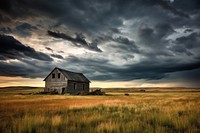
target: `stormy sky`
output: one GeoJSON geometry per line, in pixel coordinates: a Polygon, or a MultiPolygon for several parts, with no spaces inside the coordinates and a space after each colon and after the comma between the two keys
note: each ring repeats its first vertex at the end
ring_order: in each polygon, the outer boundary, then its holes
{"type": "MultiPolygon", "coordinates": [[[[27,0],[0,0],[0,75],[1,83],[6,83],[11,86],[11,81],[5,79],[10,78],[15,79],[20,78],[33,80],[36,79],[43,80],[54,67],[58,67],[69,70],[83,73],[93,82],[98,82],[100,87],[104,82],[117,83],[119,87],[121,82],[126,83],[130,86],[148,86],[148,84],[152,86],[158,86],[164,84],[171,86],[200,87],[200,0],[102,0],[27,0]]],[[[16,82],[25,82],[20,80],[16,82]]]]}

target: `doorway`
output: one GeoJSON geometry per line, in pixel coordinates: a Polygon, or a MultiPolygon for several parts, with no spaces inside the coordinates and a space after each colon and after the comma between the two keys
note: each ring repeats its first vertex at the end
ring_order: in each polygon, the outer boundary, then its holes
{"type": "Polygon", "coordinates": [[[65,90],[65,88],[62,88],[62,94],[64,94],[65,90]]]}

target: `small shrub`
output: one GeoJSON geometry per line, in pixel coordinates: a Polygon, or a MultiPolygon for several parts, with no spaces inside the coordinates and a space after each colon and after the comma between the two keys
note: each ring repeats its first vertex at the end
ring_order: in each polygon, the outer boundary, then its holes
{"type": "Polygon", "coordinates": [[[142,89],[138,90],[141,92],[146,92],[146,90],[142,89]]]}
{"type": "Polygon", "coordinates": [[[127,93],[123,94],[126,96],[129,96],[129,94],[127,93]]]}

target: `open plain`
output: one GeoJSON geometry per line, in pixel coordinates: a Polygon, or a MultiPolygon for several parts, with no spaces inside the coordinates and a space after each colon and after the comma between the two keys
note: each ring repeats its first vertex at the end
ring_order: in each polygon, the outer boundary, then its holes
{"type": "Polygon", "coordinates": [[[187,133],[200,132],[200,89],[180,88],[107,88],[102,90],[106,92],[106,95],[102,96],[86,96],[64,95],[52,95],[36,94],[44,88],[24,87],[8,87],[0,89],[0,133],[32,133],[34,132],[39,133],[50,132],[57,133],[55,132],[78,133],[131,133],[165,133],[174,132],[187,133]]]}

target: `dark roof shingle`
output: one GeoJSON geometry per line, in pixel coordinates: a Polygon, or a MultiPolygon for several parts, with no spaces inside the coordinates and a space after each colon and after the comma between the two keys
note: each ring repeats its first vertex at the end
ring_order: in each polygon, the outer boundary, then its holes
{"type": "Polygon", "coordinates": [[[45,81],[50,74],[56,69],[58,69],[68,80],[82,82],[90,82],[82,73],[78,73],[70,71],[69,71],[59,68],[57,68],[57,67],[53,69],[52,72],[43,80],[45,81]]]}
{"type": "Polygon", "coordinates": [[[58,68],[65,76],[68,80],[76,81],[85,82],[90,82],[82,73],[78,73],[69,71],[62,69],[58,68]]]}

